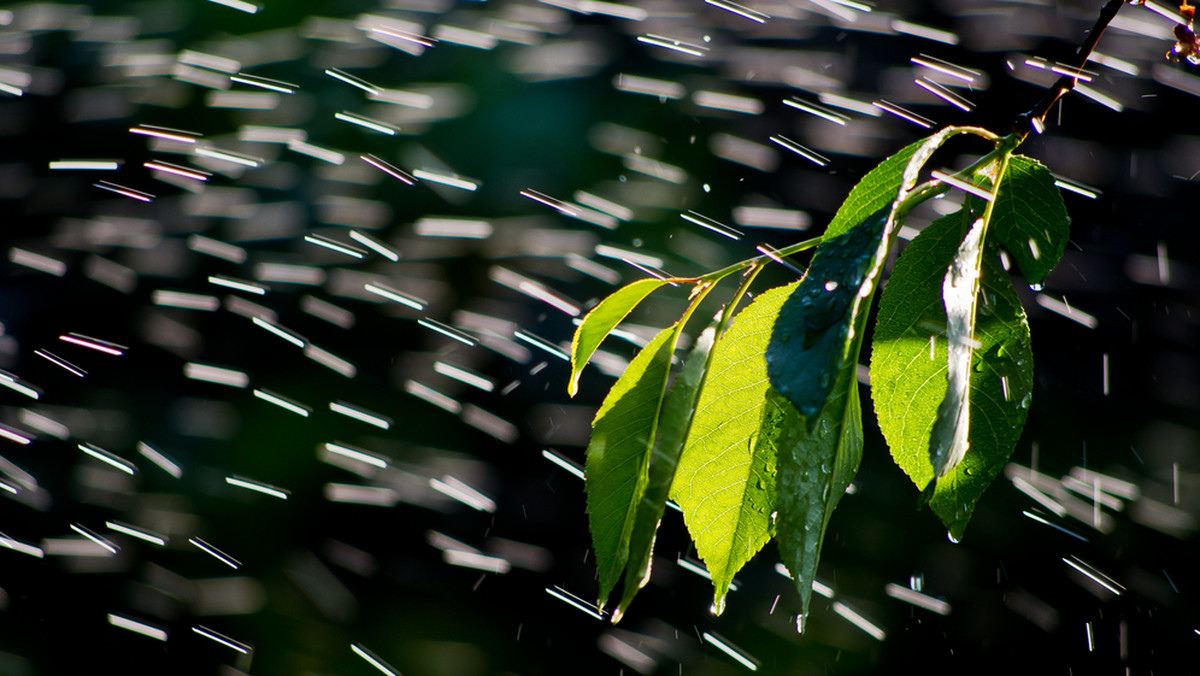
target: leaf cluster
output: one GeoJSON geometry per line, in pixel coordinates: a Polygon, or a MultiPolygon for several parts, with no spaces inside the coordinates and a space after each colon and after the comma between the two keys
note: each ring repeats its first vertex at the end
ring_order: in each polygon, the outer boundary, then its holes
{"type": "Polygon", "coordinates": [[[649,341],[612,387],[595,417],[584,469],[589,523],[597,559],[600,603],[604,606],[624,577],[613,620],[617,622],[650,576],[656,534],[669,499],[676,503],[714,584],[713,611],[720,614],[735,574],[773,538],[803,600],[798,627],[807,614],[824,535],[834,510],[856,475],[863,446],[858,370],[870,310],[901,223],[914,205],[953,188],[968,193],[960,210],[929,225],[902,252],[882,292],[870,356],[871,400],[891,454],[956,540],[962,537],[975,506],[1014,449],[1029,408],[1033,377],[1029,327],[1009,275],[1012,262],[1028,282],[1039,283],[1061,256],[1067,237],[1066,208],[1047,168],[1014,152],[1022,136],[997,137],[981,129],[952,126],[901,150],[867,174],[851,192],[821,237],[780,251],[785,256],[816,248],[802,280],[767,290],[738,311],[767,257],[754,258],[695,279],[640,279],[607,296],[582,321],[573,340],[569,392],[574,395],[582,370],[606,336],[651,293],[669,286],[691,286],[690,302],[680,319],[649,341]],[[995,148],[955,176],[917,183],[932,154],[951,138],[965,133],[988,139],[995,148]],[[724,280],[741,272],[739,285],[682,359],[676,354],[686,327],[703,300],[724,280]]]}

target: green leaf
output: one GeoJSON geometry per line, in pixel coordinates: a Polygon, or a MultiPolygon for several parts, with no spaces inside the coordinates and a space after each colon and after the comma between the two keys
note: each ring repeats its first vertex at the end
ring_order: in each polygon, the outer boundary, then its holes
{"type": "Polygon", "coordinates": [[[670,389],[663,405],[649,469],[649,480],[642,498],[638,504],[629,546],[629,556],[625,573],[622,598],[611,619],[614,624],[620,620],[637,593],[650,579],[653,547],[686,438],[690,429],[705,373],[706,364],[713,342],[716,329],[710,328],[705,330],[697,340],[670,389]]]}
{"type": "Polygon", "coordinates": [[[582,371],[598,347],[614,328],[643,300],[652,292],[667,283],[664,279],[642,279],[627,285],[608,296],[587,314],[574,334],[571,351],[571,372],[568,384],[568,394],[573,397],[578,392],[578,381],[582,371]]]}
{"type": "MultiPolygon", "coordinates": [[[[779,454],[778,463],[779,476],[777,540],[783,562],[791,573],[801,598],[802,610],[797,620],[797,628],[801,632],[810,607],[812,587],[826,530],[833,512],[857,472],[863,448],[861,412],[855,368],[844,368],[838,384],[811,431],[798,421],[791,426],[796,436],[779,454]]],[[[799,416],[782,395],[774,394],[794,415],[799,416]]]]}
{"type": "Polygon", "coordinates": [[[878,252],[883,246],[891,214],[890,208],[884,208],[871,215],[859,226],[820,245],[804,278],[781,309],[766,355],[772,385],[804,415],[811,429],[817,419],[844,367],[855,364],[862,331],[854,331],[869,306],[875,276],[878,268],[878,252]]]}
{"type": "Polygon", "coordinates": [[[590,528],[597,561],[599,580],[599,603],[603,606],[626,564],[636,508],[646,488],[649,459],[648,449],[652,446],[661,402],[669,373],[676,333],[675,327],[669,327],[656,335],[644,349],[637,354],[609,392],[596,416],[585,460],[585,487],[590,528]]]}
{"type": "Polygon", "coordinates": [[[908,145],[875,167],[856,184],[827,227],[823,236],[824,241],[832,240],[862,223],[871,215],[891,205],[912,187],[915,177],[933,152],[952,136],[965,133],[977,135],[984,135],[979,129],[966,127],[948,127],[931,136],[908,145]]]}
{"type": "MultiPolygon", "coordinates": [[[[585,460],[585,489],[587,493],[589,521],[597,558],[599,583],[599,603],[602,608],[627,562],[635,526],[650,480],[650,467],[663,415],[664,397],[674,352],[684,327],[715,285],[707,282],[695,288],[686,310],[674,325],[660,332],[637,354],[609,392],[595,418],[585,460]]],[[[665,420],[668,426],[684,425],[686,421],[668,416],[665,420]]],[[[670,484],[671,476],[659,476],[658,480],[670,484]]],[[[665,503],[666,487],[661,487],[661,502],[665,503]]],[[[668,438],[680,432],[671,428],[668,438]]],[[[649,535],[652,548],[654,530],[649,535]]],[[[652,525],[657,529],[657,518],[652,525]]]]}
{"type": "Polygon", "coordinates": [[[842,235],[862,223],[869,216],[885,208],[889,208],[896,199],[903,173],[916,151],[925,139],[906,146],[870,171],[856,185],[838,210],[824,232],[823,240],[827,241],[842,235]]]}
{"type": "MultiPolygon", "coordinates": [[[[871,359],[872,395],[878,420],[895,460],[919,489],[926,487],[935,476],[928,448],[940,404],[946,397],[948,362],[947,317],[942,295],[946,270],[960,249],[964,232],[976,219],[961,212],[939,220],[927,227],[900,256],[882,297],[871,359]]],[[[1029,328],[1025,314],[994,249],[986,248],[982,264],[969,389],[969,450],[962,462],[938,481],[929,503],[955,540],[960,539],[980,497],[1010,457],[1024,424],[1032,390],[1033,375],[1029,328]]]]}
{"type": "Polygon", "coordinates": [[[862,447],[861,411],[857,395],[856,367],[868,313],[880,271],[893,242],[895,222],[927,159],[950,135],[974,130],[949,128],[909,146],[870,172],[854,189],[831,222],[803,280],[782,306],[766,354],[771,386],[795,408],[788,407],[795,420],[779,454],[778,538],[782,557],[792,573],[803,603],[797,626],[801,629],[811,601],[811,590],[827,525],[836,505],[858,469],[862,447]]]}
{"type": "MultiPolygon", "coordinates": [[[[945,333],[948,345],[947,371],[945,395],[939,405],[929,440],[929,455],[935,478],[926,492],[932,493],[937,480],[953,470],[964,458],[969,447],[971,362],[974,349],[974,334],[984,251],[984,242],[992,210],[985,209],[982,217],[976,219],[971,204],[978,202],[972,198],[960,213],[964,225],[970,225],[943,277],[942,298],[947,319],[945,333]]],[[[999,170],[1002,174],[1006,162],[1002,162],[999,170]]]]}
{"type": "Polygon", "coordinates": [[[714,612],[719,613],[724,609],[726,592],[735,574],[764,546],[773,533],[772,517],[775,499],[775,462],[778,442],[788,432],[787,412],[767,397],[768,383],[764,353],[780,308],[796,283],[767,291],[738,315],[726,333],[715,345],[708,374],[698,400],[692,424],[671,491],[672,498],[681,506],[687,526],[714,582],[714,612]]]}
{"type": "Polygon", "coordinates": [[[1040,283],[1062,256],[1069,234],[1069,219],[1061,194],[1052,175],[1046,167],[1029,157],[1012,155],[1007,173],[998,192],[990,230],[1012,255],[1026,280],[1032,284],[1040,283]]]}
{"type": "Polygon", "coordinates": [[[851,329],[868,310],[881,269],[894,240],[895,218],[926,160],[952,135],[969,131],[964,128],[948,128],[907,147],[867,174],[851,193],[828,228],[826,238],[818,248],[804,278],[782,308],[766,354],[772,386],[782,394],[803,414],[811,431],[844,364],[856,361],[862,332],[851,329]]]}
{"type": "Polygon", "coordinates": [[[861,412],[857,391],[857,363],[873,288],[867,278],[878,272],[877,255],[892,215],[889,207],[872,214],[858,227],[822,244],[798,290],[791,295],[780,313],[767,353],[768,371],[777,396],[793,418],[778,457],[779,480],[777,538],[782,559],[791,572],[803,604],[797,625],[800,630],[809,610],[812,586],[827,525],[837,504],[857,471],[863,446],[861,412]]]}

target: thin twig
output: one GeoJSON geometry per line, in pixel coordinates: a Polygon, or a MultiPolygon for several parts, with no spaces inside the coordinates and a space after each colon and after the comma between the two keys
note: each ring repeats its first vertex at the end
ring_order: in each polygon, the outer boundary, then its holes
{"type": "MultiPolygon", "coordinates": [[[[1064,95],[1075,87],[1078,77],[1064,74],[1046,93],[1033,109],[1018,116],[1013,124],[1013,132],[1023,137],[1032,131],[1041,131],[1044,127],[1044,120],[1054,105],[1064,95]]],[[[1073,65],[1076,71],[1082,70],[1086,65],[1102,34],[1117,14],[1125,0],[1108,0],[1101,10],[1096,22],[1077,51],[1077,58],[1073,65]]]]}

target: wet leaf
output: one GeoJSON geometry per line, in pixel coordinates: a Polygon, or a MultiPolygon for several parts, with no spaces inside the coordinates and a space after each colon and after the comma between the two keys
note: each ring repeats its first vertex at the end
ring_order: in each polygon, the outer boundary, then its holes
{"type": "Polygon", "coordinates": [[[668,282],[658,279],[642,279],[626,285],[607,297],[587,314],[573,336],[571,351],[571,372],[568,384],[568,392],[572,397],[578,392],[578,381],[582,371],[598,347],[614,328],[643,300],[651,293],[668,282]]]}
{"type": "Polygon", "coordinates": [[[857,471],[862,449],[861,409],[857,397],[856,371],[866,320],[880,271],[892,244],[896,217],[925,162],[946,139],[963,130],[947,129],[902,150],[873,170],[856,186],[828,228],[803,280],[782,306],[766,352],[768,376],[795,420],[779,454],[778,538],[782,557],[792,573],[802,600],[801,624],[807,613],[824,534],[836,504],[857,471]]]}
{"type": "MultiPolygon", "coordinates": [[[[940,219],[926,228],[900,256],[881,301],[871,360],[872,392],[877,417],[895,460],[918,488],[925,488],[935,476],[928,449],[938,410],[946,395],[948,363],[947,316],[943,298],[943,285],[948,267],[959,251],[965,234],[976,218],[962,212],[940,219]]],[[[961,537],[980,497],[1010,457],[1023,428],[1031,395],[1033,371],[1029,329],[1025,314],[994,249],[984,248],[974,331],[975,348],[970,357],[968,451],[962,461],[938,481],[929,503],[955,540],[961,537]]]]}
{"type": "Polygon", "coordinates": [[[856,363],[861,331],[855,331],[870,304],[874,276],[878,271],[878,256],[890,220],[891,208],[887,207],[873,214],[857,227],[820,245],[805,277],[783,306],[767,351],[768,370],[773,386],[803,414],[812,429],[845,365],[856,363]]]}
{"type": "Polygon", "coordinates": [[[669,327],[658,334],[637,354],[609,392],[596,416],[585,460],[585,488],[587,495],[587,510],[599,574],[599,601],[602,606],[616,584],[627,561],[636,508],[644,493],[648,478],[649,450],[653,443],[659,411],[668,378],[676,334],[675,327],[669,327]]]}
{"type": "Polygon", "coordinates": [[[649,469],[649,480],[642,498],[638,503],[629,546],[629,556],[625,573],[622,599],[612,617],[613,624],[619,621],[638,591],[646,585],[650,579],[653,547],[686,438],[690,429],[715,332],[711,327],[702,333],[689,353],[687,359],[672,385],[663,405],[649,469]]]}
{"type": "Polygon", "coordinates": [[[781,395],[774,393],[780,407],[786,407],[797,419],[788,426],[794,433],[781,447],[778,458],[777,540],[782,560],[792,575],[801,598],[802,608],[798,625],[801,629],[809,611],[812,587],[826,530],[834,510],[857,472],[863,448],[862,424],[855,365],[845,367],[834,390],[811,431],[799,419],[799,414],[781,395]]]}
{"type": "Polygon", "coordinates": [[[1032,284],[1040,283],[1061,258],[1069,235],[1069,220],[1064,203],[1053,176],[1046,167],[1029,157],[1012,155],[1007,173],[1000,186],[989,231],[1003,244],[1013,257],[1026,280],[1032,284]]]}
{"type": "Polygon", "coordinates": [[[804,416],[811,431],[844,364],[856,361],[861,331],[854,333],[860,316],[868,312],[880,271],[894,240],[895,219],[898,209],[915,184],[921,168],[935,150],[951,136],[964,131],[950,127],[900,151],[867,174],[855,187],[831,223],[804,278],[782,308],[766,354],[772,386],[785,396],[804,416]]]}
{"type": "Polygon", "coordinates": [[[764,353],[780,307],[797,284],[768,290],[738,315],[728,330],[714,346],[710,369],[698,400],[692,424],[670,494],[681,507],[688,528],[714,582],[714,612],[722,612],[728,587],[736,573],[767,543],[774,530],[771,519],[775,500],[775,463],[778,442],[789,432],[789,411],[767,397],[768,383],[764,353]]]}
{"type": "MultiPolygon", "coordinates": [[[[943,305],[946,311],[946,335],[948,347],[946,392],[939,406],[929,442],[929,454],[936,481],[958,465],[968,450],[970,384],[977,301],[982,262],[984,237],[987,227],[986,218],[977,218],[970,226],[943,278],[942,291],[943,305]]],[[[964,210],[963,216],[971,221],[972,214],[964,210]]]]}

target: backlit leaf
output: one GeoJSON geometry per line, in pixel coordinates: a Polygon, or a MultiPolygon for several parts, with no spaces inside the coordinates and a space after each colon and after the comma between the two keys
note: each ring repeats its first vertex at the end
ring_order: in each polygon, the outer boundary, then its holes
{"type": "Polygon", "coordinates": [[[764,546],[773,533],[772,517],[775,499],[775,462],[778,442],[789,432],[789,411],[767,396],[768,383],[764,353],[781,305],[797,284],[768,290],[738,315],[726,333],[715,345],[709,372],[697,402],[695,414],[670,494],[681,507],[688,528],[714,582],[714,612],[722,612],[728,587],[736,573],[764,546]]]}
{"type": "Polygon", "coordinates": [[[948,127],[931,136],[908,145],[878,165],[864,176],[851,191],[825,230],[823,240],[828,241],[841,235],[862,223],[871,215],[892,205],[902,191],[907,192],[915,182],[916,174],[924,165],[931,154],[952,136],[966,133],[980,135],[979,129],[959,127],[948,127]]]}
{"type": "Polygon", "coordinates": [[[690,429],[705,371],[706,362],[712,346],[715,329],[709,328],[702,333],[689,353],[687,359],[672,385],[663,405],[650,463],[649,480],[642,498],[636,506],[636,514],[629,546],[629,556],[625,573],[622,599],[612,618],[613,623],[618,622],[639,590],[646,585],[650,578],[653,547],[686,438],[690,429]]]}
{"type": "Polygon", "coordinates": [[[823,237],[824,241],[834,239],[864,222],[868,217],[883,209],[890,208],[896,199],[903,173],[916,150],[921,147],[923,140],[913,143],[903,148],[870,171],[856,184],[826,228],[823,237]]]}
{"type": "Polygon", "coordinates": [[[574,334],[571,351],[571,372],[568,384],[568,393],[573,396],[578,392],[578,381],[582,371],[598,347],[614,328],[643,300],[652,292],[668,282],[660,279],[642,279],[627,285],[608,296],[587,314],[574,334]]]}
{"type": "MultiPolygon", "coordinates": [[[[942,295],[945,274],[974,218],[960,213],[940,219],[926,228],[900,256],[881,301],[871,360],[872,394],[879,423],[896,461],[920,490],[935,477],[928,448],[939,406],[946,396],[948,362],[947,317],[942,295]]],[[[1010,457],[1024,424],[1031,395],[1033,370],[1028,321],[994,249],[985,248],[982,264],[969,389],[969,450],[961,463],[939,480],[929,503],[955,540],[961,537],[980,497],[1010,457]]]]}
{"type": "Polygon", "coordinates": [[[1045,166],[1030,158],[1014,154],[1010,159],[1009,168],[999,188],[989,233],[998,239],[1012,255],[1026,280],[1032,284],[1040,283],[1062,256],[1069,234],[1069,219],[1059,190],[1056,186],[1054,177],[1045,166]]]}
{"type": "Polygon", "coordinates": [[[648,478],[649,450],[653,442],[660,406],[668,378],[674,344],[675,327],[670,327],[657,334],[643,350],[638,353],[608,393],[595,419],[585,461],[585,489],[587,493],[587,509],[599,574],[599,601],[602,606],[618,580],[627,561],[636,508],[644,493],[648,478]]]}

